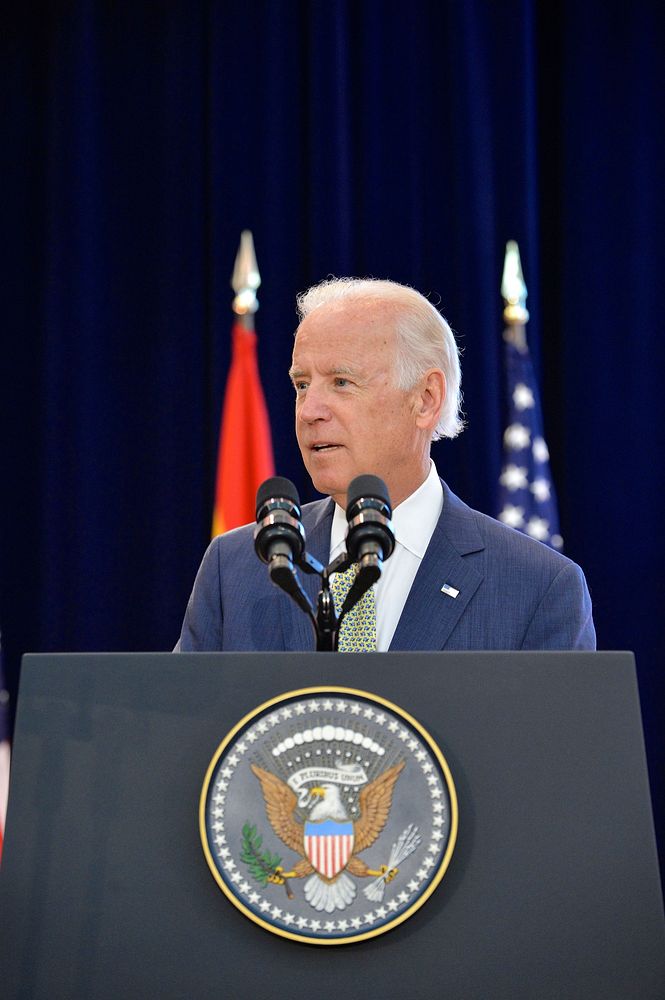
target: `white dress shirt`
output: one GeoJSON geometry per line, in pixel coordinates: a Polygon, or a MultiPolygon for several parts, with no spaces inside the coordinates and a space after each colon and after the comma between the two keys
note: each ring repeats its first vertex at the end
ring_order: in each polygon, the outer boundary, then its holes
{"type": "MultiPolygon", "coordinates": [[[[374,587],[377,621],[377,649],[382,652],[388,650],[412,585],[441,513],[443,505],[443,490],[435,465],[431,462],[428,477],[418,489],[394,509],[392,519],[396,542],[394,552],[383,564],[381,579],[374,587]]],[[[336,504],[331,529],[330,562],[344,550],[347,527],[346,512],[336,504]]]]}

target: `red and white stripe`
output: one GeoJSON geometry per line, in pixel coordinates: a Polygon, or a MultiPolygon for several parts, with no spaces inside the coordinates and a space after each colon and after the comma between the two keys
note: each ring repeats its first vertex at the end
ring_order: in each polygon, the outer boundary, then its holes
{"type": "Polygon", "coordinates": [[[311,836],[305,835],[304,839],[306,855],[316,870],[328,878],[332,878],[344,869],[352,854],[354,839],[353,834],[341,834],[339,835],[319,835],[311,836]]]}

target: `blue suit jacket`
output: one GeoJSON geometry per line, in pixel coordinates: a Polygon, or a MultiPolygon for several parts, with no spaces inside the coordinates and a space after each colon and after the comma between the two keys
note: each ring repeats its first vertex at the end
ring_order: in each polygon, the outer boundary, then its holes
{"type": "MultiPolygon", "coordinates": [[[[443,510],[410,592],[390,647],[394,650],[492,650],[595,649],[595,636],[589,592],[581,569],[564,556],[464,504],[445,485],[443,510]],[[445,583],[459,592],[456,599],[440,591],[445,583]]],[[[252,524],[216,537],[208,548],[196,578],[176,651],[314,650],[314,631],[306,615],[269,580],[267,568],[254,553],[252,524]]],[[[322,500],[302,508],[308,551],[323,563],[328,561],[333,500],[322,500]]],[[[315,605],[319,586],[319,577],[301,574],[301,580],[315,605]]]]}

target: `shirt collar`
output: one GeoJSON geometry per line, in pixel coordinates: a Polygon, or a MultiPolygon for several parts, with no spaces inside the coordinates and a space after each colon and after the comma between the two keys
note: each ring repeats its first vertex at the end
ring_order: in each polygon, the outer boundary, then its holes
{"type": "MultiPolygon", "coordinates": [[[[421,486],[394,509],[392,519],[397,544],[402,546],[422,560],[443,507],[443,489],[434,463],[430,460],[430,468],[428,476],[421,486]]],[[[343,551],[347,529],[346,512],[336,503],[331,530],[330,561],[343,551]]]]}

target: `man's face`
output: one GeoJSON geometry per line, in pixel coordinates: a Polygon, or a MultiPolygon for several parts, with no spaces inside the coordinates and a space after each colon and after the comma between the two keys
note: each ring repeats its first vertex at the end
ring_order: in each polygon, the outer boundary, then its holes
{"type": "Polygon", "coordinates": [[[419,429],[416,422],[417,394],[396,388],[395,365],[396,340],[392,307],[379,302],[349,301],[320,306],[303,321],[296,335],[291,376],[296,392],[296,434],[305,465],[317,490],[333,497],[341,506],[345,506],[347,488],[353,478],[361,474],[374,474],[385,480],[394,507],[424,482],[429,466],[429,434],[419,429]]]}

